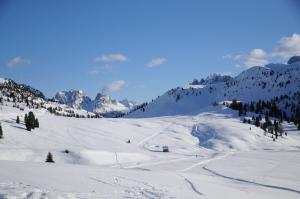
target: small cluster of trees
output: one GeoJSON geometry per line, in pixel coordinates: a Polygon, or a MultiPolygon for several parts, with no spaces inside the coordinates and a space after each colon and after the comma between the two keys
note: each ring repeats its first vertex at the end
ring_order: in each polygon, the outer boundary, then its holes
{"type": "Polygon", "coordinates": [[[238,102],[235,98],[229,106],[231,109],[238,110],[239,112],[239,116],[246,115],[247,115],[247,112],[254,112],[257,114],[263,114],[278,118],[282,121],[282,120],[287,118],[286,114],[279,108],[278,107],[274,101],[268,102],[270,101],[264,101],[260,100],[257,102],[246,103],[238,102]]]}
{"type": "Polygon", "coordinates": [[[139,105],[138,105],[134,108],[127,114],[129,114],[135,111],[140,110],[143,112],[145,112],[145,108],[149,105],[148,104],[146,101],[145,103],[143,103],[139,105]]]}
{"type": "Polygon", "coordinates": [[[256,116],[252,115],[252,119],[253,120],[244,118],[243,123],[253,124],[257,127],[259,127],[264,130],[264,131],[272,134],[273,141],[279,137],[277,136],[282,136],[283,134],[283,128],[281,124],[283,120],[283,118],[282,114],[278,115],[276,113],[282,112],[277,108],[276,104],[270,104],[270,102],[258,101],[260,102],[254,103],[250,103],[250,105],[246,103],[244,104],[241,102],[236,101],[238,100],[233,100],[231,104],[224,104],[226,105],[232,109],[240,111],[239,112],[239,116],[247,115],[247,111],[254,112],[260,115],[256,116]],[[274,117],[278,116],[279,121],[275,120],[272,122],[270,119],[271,115],[269,114],[273,112],[272,117],[274,117]],[[262,115],[259,113],[263,113],[263,110],[265,110],[264,115],[264,123],[263,120],[262,115]]]}
{"type": "MultiPolygon", "coordinates": [[[[35,116],[33,112],[31,111],[27,114],[25,114],[24,121],[25,125],[27,130],[30,131],[35,128],[39,128],[39,122],[37,118],[35,118],[35,116]]],[[[18,122],[18,118],[17,116],[17,120],[18,122]]]]}
{"type": "Polygon", "coordinates": [[[263,123],[262,116],[260,115],[258,116],[252,116],[252,121],[249,119],[244,118],[243,123],[253,124],[257,127],[259,127],[264,130],[264,131],[272,134],[272,138],[274,134],[275,136],[276,140],[278,136],[282,136],[283,134],[283,129],[282,125],[280,121],[274,120],[273,122],[270,120],[268,115],[266,115],[264,119],[265,119],[263,123]]]}
{"type": "Polygon", "coordinates": [[[55,115],[58,116],[68,117],[83,118],[101,118],[101,115],[97,114],[91,115],[87,113],[86,117],[85,115],[81,115],[77,113],[75,114],[76,113],[72,110],[67,110],[67,109],[65,110],[60,107],[48,107],[47,109],[50,113],[55,115]]]}

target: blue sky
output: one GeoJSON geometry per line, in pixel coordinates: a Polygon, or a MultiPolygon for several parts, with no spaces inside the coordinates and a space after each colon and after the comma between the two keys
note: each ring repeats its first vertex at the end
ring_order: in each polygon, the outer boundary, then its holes
{"type": "Polygon", "coordinates": [[[235,75],[248,67],[259,64],[263,65],[272,61],[285,62],[290,55],[300,54],[300,4],[291,0],[248,0],[243,1],[237,0],[219,1],[177,0],[126,0],[86,1],[74,0],[16,1],[0,0],[0,76],[10,78],[20,82],[28,84],[44,92],[47,97],[52,97],[58,90],[81,89],[85,91],[87,95],[94,97],[97,92],[104,91],[118,99],[128,98],[140,102],[150,100],[163,93],[168,89],[189,83],[195,78],[205,77],[211,73],[218,73],[235,75]]]}

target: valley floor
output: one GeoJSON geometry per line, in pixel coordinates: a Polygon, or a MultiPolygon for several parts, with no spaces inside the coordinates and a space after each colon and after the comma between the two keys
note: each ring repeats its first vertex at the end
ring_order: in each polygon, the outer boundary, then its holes
{"type": "Polygon", "coordinates": [[[278,138],[274,143],[269,136],[265,136],[262,130],[251,125],[243,124],[234,112],[223,107],[208,107],[195,115],[132,119],[128,118],[112,119],[89,119],[69,118],[53,116],[42,110],[34,110],[40,122],[40,128],[36,129],[31,132],[26,131],[23,124],[15,124],[15,118],[19,115],[21,119],[29,110],[21,111],[4,105],[0,111],[0,118],[5,138],[0,140],[0,198],[265,198],[300,198],[300,132],[292,125],[284,123],[285,129],[289,135],[278,138]],[[48,152],[52,152],[55,164],[44,162],[48,152]],[[162,152],[162,146],[168,146],[171,152],[162,152]]]}

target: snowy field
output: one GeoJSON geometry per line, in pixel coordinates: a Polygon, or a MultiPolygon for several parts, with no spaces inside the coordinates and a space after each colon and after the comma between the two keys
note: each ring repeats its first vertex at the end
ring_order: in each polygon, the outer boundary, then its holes
{"type": "Polygon", "coordinates": [[[261,129],[249,124],[243,124],[237,116],[237,112],[221,107],[209,107],[205,108],[197,114],[181,116],[175,116],[134,119],[126,118],[113,119],[103,118],[98,119],[68,118],[51,115],[43,110],[33,110],[39,121],[41,127],[30,132],[26,131],[23,122],[23,117],[29,110],[22,111],[8,106],[0,106],[0,118],[5,138],[0,140],[0,198],[263,198],[300,198],[300,132],[292,125],[284,123],[284,127],[289,136],[279,137],[274,143],[269,136],[265,136],[261,129]],[[52,152],[55,163],[44,163],[48,152],[52,152]],[[171,152],[162,152],[162,146],[168,146],[171,152]],[[18,114],[22,124],[16,124],[15,120],[18,114]]]}

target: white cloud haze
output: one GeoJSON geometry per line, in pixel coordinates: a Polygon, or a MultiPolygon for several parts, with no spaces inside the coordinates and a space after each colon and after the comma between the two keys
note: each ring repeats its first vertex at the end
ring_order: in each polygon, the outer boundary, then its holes
{"type": "Polygon", "coordinates": [[[247,67],[259,66],[263,66],[269,63],[268,59],[276,57],[281,59],[282,60],[286,60],[291,57],[296,55],[300,55],[300,35],[296,33],[294,33],[294,34],[288,37],[284,37],[280,39],[277,45],[272,51],[268,53],[261,49],[257,48],[250,51],[250,53],[246,54],[228,54],[222,57],[224,59],[229,59],[239,63],[235,64],[238,66],[243,65],[247,67]]]}
{"type": "Polygon", "coordinates": [[[108,54],[106,55],[102,55],[95,58],[95,62],[123,62],[128,61],[128,59],[125,55],[121,54],[108,54]]]}
{"type": "Polygon", "coordinates": [[[29,59],[24,59],[19,56],[18,56],[16,57],[15,57],[12,59],[7,63],[7,67],[11,67],[11,68],[17,65],[31,64],[31,60],[29,59]]]}
{"type": "Polygon", "coordinates": [[[156,58],[150,61],[147,66],[150,68],[153,68],[164,63],[166,60],[164,57],[158,57],[160,58],[156,58]]]}
{"type": "Polygon", "coordinates": [[[123,80],[118,80],[116,81],[115,81],[106,86],[102,91],[103,93],[114,92],[118,91],[119,90],[124,86],[126,82],[123,80]]]}
{"type": "Polygon", "coordinates": [[[105,74],[109,72],[113,69],[113,66],[110,64],[105,64],[104,66],[93,68],[95,69],[92,69],[89,71],[88,72],[89,75],[92,75],[105,74]]]}
{"type": "Polygon", "coordinates": [[[290,56],[300,55],[300,35],[295,33],[293,35],[289,37],[285,37],[281,38],[279,42],[278,41],[278,46],[275,48],[271,54],[272,56],[276,56],[286,58],[292,57],[290,56]]]}
{"type": "Polygon", "coordinates": [[[263,66],[267,64],[268,62],[269,61],[265,58],[267,58],[267,54],[264,50],[260,49],[253,49],[250,53],[246,58],[244,62],[244,63],[247,67],[258,66],[263,66]]]}

